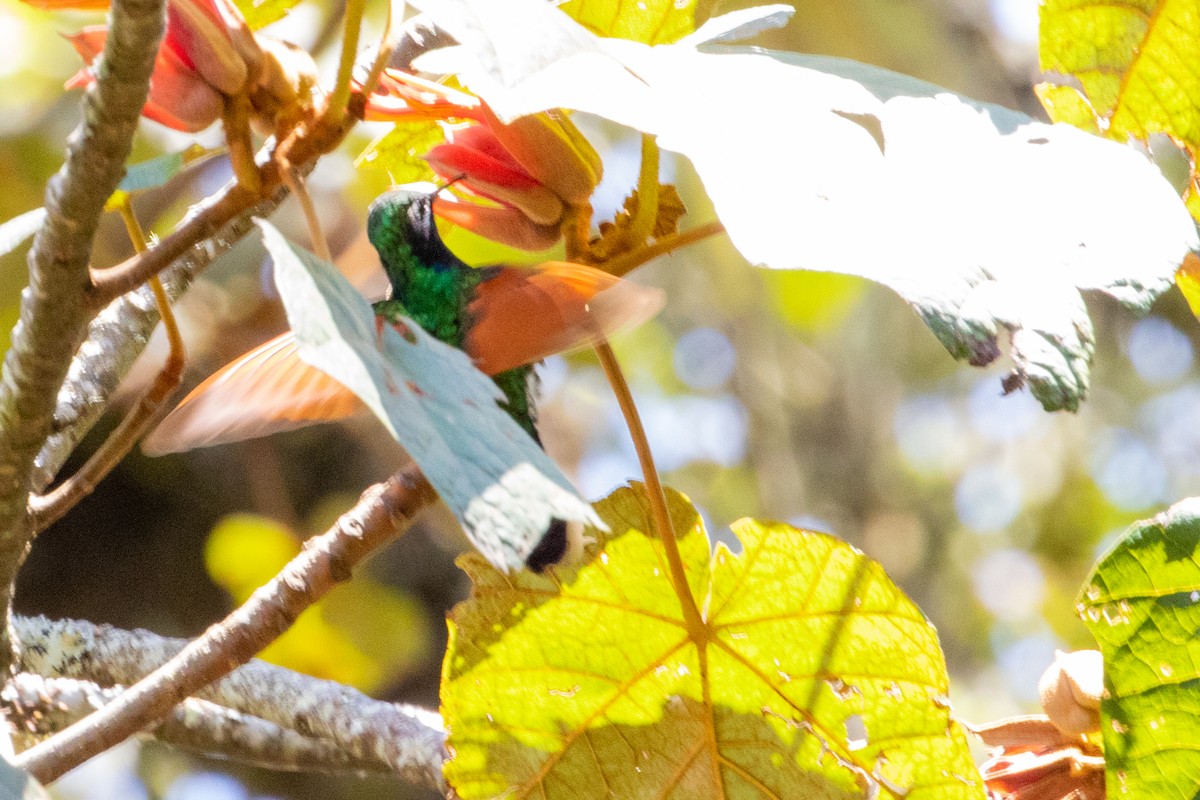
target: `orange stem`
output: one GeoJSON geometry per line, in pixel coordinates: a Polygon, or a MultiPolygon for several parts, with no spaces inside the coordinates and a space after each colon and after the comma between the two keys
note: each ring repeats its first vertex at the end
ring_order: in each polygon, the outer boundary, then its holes
{"type": "Polygon", "coordinates": [[[665,495],[645,432],[632,395],[616,357],[607,341],[602,339],[593,346],[624,416],[642,469],[655,532],[662,544],[672,577],[672,582],[681,603],[682,613],[691,638],[700,646],[709,639],[708,630],[690,589],[668,509],[665,495]]]}

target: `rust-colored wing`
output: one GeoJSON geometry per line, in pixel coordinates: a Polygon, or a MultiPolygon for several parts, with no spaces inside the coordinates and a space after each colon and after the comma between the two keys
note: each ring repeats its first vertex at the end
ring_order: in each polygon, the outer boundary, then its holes
{"type": "Polygon", "coordinates": [[[662,291],[617,278],[594,268],[567,262],[548,262],[532,269],[499,268],[495,276],[481,283],[468,309],[473,321],[464,346],[482,372],[494,374],[542,359],[550,355],[578,348],[648,320],[662,308],[664,300],[662,291]]]}
{"type": "Polygon", "coordinates": [[[358,398],[334,379],[300,359],[293,334],[286,333],[258,347],[222,368],[194,389],[143,442],[143,451],[149,455],[158,455],[259,437],[320,422],[346,418],[364,408],[358,398]]]}

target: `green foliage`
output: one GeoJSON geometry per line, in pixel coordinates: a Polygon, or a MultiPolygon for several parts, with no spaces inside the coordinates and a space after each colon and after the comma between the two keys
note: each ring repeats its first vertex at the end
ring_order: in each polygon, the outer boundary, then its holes
{"type": "MultiPolygon", "coordinates": [[[[1200,147],[1200,78],[1189,56],[1200,49],[1200,13],[1194,0],[1132,0],[1118,4],[1078,0],[1049,0],[1040,5],[1039,50],[1042,70],[1078,81],[1079,89],[1071,85],[1051,83],[1039,85],[1038,92],[1051,118],[1124,142],[1131,139],[1146,142],[1153,133],[1167,134],[1195,155],[1200,147]]],[[[1200,219],[1200,198],[1190,186],[1186,200],[1194,216],[1200,219]]]]}
{"type": "Polygon", "coordinates": [[[454,758],[446,767],[447,778],[464,800],[502,795],[518,797],[811,797],[958,798],[982,798],[982,787],[960,729],[949,717],[946,672],[935,631],[917,607],[862,553],[831,536],[746,519],[734,525],[744,551],[736,555],[720,543],[713,551],[695,509],[679,494],[668,499],[690,592],[707,620],[700,640],[688,632],[661,543],[642,532],[649,530],[647,499],[638,487],[620,489],[596,506],[613,533],[588,532],[597,539],[584,566],[547,575],[502,575],[473,554],[460,561],[474,581],[473,595],[453,612],[441,697],[454,758]]]}
{"type": "Polygon", "coordinates": [[[650,0],[634,3],[617,0],[568,0],[558,8],[599,36],[627,39],[653,45],[673,42],[691,33],[708,19],[715,0],[650,0]]]}
{"type": "Polygon", "coordinates": [[[244,16],[251,30],[257,30],[285,17],[290,10],[298,4],[301,0],[234,0],[235,4],[244,16]]]}
{"type": "Polygon", "coordinates": [[[442,126],[436,122],[401,122],[373,141],[355,160],[355,166],[384,170],[394,185],[433,180],[435,174],[424,159],[424,154],[444,140],[442,126]]]}
{"type": "Polygon", "coordinates": [[[1098,563],[1078,599],[1078,609],[1104,655],[1106,697],[1100,703],[1109,795],[1138,800],[1193,797],[1200,768],[1200,697],[1195,690],[1200,677],[1200,532],[1200,498],[1186,499],[1154,518],[1135,524],[1098,563]]]}
{"type": "Polygon", "coordinates": [[[220,150],[210,150],[198,144],[193,144],[183,150],[167,154],[135,164],[129,167],[124,178],[107,202],[107,209],[112,210],[117,208],[131,196],[139,192],[161,187],[193,165],[219,154],[220,150]]]}

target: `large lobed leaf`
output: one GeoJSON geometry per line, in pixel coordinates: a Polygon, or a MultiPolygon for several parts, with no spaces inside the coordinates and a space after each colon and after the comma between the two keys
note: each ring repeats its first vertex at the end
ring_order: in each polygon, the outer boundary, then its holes
{"type": "Polygon", "coordinates": [[[540,0],[420,0],[416,4],[464,44],[425,56],[421,67],[458,74],[506,119],[556,106],[587,111],[659,136],[660,144],[691,159],[737,249],[755,265],[857,274],[890,286],[908,300],[954,356],[982,366],[1000,355],[999,333],[1011,331],[1014,372],[1008,384],[1026,382],[1046,409],[1076,408],[1086,391],[1094,335],[1079,289],[1098,289],[1142,310],[1169,285],[1176,266],[1197,242],[1195,228],[1178,196],[1143,155],[1067,126],[1043,124],[1017,112],[975,101],[906,76],[846,60],[755,50],[673,45],[657,47],[595,36],[540,0]]]}
{"type": "Polygon", "coordinates": [[[946,670],[933,626],[876,564],[854,548],[830,536],[746,519],[734,526],[745,551],[736,555],[721,544],[712,552],[700,518],[684,497],[671,493],[669,503],[689,586],[707,622],[702,644],[688,632],[660,542],[643,534],[650,526],[646,496],[638,486],[618,490],[595,506],[613,534],[596,531],[588,562],[573,573],[558,567],[547,576],[501,574],[471,554],[461,561],[475,583],[472,596],[454,610],[441,690],[452,758],[445,769],[448,780],[462,798],[824,798],[982,798],[983,788],[960,729],[949,717],[946,670]]]}
{"type": "Polygon", "coordinates": [[[276,282],[303,360],[327,374],[358,396],[420,467],[423,473],[461,522],[473,544],[499,569],[521,569],[554,518],[598,522],[593,511],[536,443],[496,403],[503,397],[495,383],[474,366],[466,354],[433,338],[410,319],[404,337],[392,326],[378,321],[369,305],[332,265],[291,244],[269,222],[257,220],[274,263],[276,282]]]}
{"type": "Polygon", "coordinates": [[[1052,119],[1097,132],[1122,143],[1131,139],[1147,142],[1153,134],[1164,133],[1188,148],[1193,156],[1187,198],[1194,216],[1200,219],[1200,197],[1196,193],[1194,156],[1200,151],[1200,74],[1195,67],[1195,54],[1200,48],[1200,8],[1194,0],[1126,0],[1116,3],[1087,0],[1047,0],[1040,5],[1039,51],[1042,68],[1053,80],[1038,86],[1038,93],[1052,119]]]}
{"type": "Polygon", "coordinates": [[[1104,658],[1106,695],[1100,704],[1109,796],[1137,800],[1190,800],[1196,796],[1200,756],[1200,605],[1200,497],[1182,501],[1156,517],[1133,525],[1096,566],[1077,602],[1080,614],[1100,645],[1104,658]]]}
{"type": "Polygon", "coordinates": [[[597,35],[655,44],[672,42],[692,33],[707,20],[715,0],[643,0],[634,4],[621,0],[567,0],[559,6],[562,11],[597,35]]]}

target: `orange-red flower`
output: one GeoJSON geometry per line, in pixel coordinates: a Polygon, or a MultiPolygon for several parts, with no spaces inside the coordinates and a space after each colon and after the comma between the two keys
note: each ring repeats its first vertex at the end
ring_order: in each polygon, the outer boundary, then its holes
{"type": "Polygon", "coordinates": [[[475,197],[492,203],[442,201],[435,205],[436,214],[490,239],[530,250],[549,248],[559,239],[563,222],[570,207],[586,204],[601,176],[602,166],[597,153],[563,112],[548,112],[526,116],[507,124],[500,121],[483,101],[473,95],[391,69],[382,76],[379,89],[367,103],[366,117],[375,120],[437,120],[449,122],[445,142],[432,148],[425,156],[434,171],[475,197]]]}
{"type": "Polygon", "coordinates": [[[990,799],[995,800],[1105,800],[1105,759],[1099,741],[1099,709],[1103,690],[1103,667],[1101,653],[1085,650],[1071,653],[1058,653],[1054,662],[1042,676],[1039,687],[1044,714],[1005,718],[983,726],[968,726],[985,744],[995,749],[994,755],[980,767],[990,799]]]}
{"type": "MultiPolygon", "coordinates": [[[[155,62],[149,96],[143,111],[144,115],[173,129],[190,132],[201,130],[221,117],[231,99],[246,97],[255,119],[270,131],[281,114],[293,114],[297,107],[311,105],[309,94],[315,83],[316,69],[306,52],[252,32],[231,0],[168,0],[168,28],[155,62]]],[[[107,36],[107,26],[91,26],[68,38],[87,65],[68,81],[67,88],[84,87],[95,80],[93,69],[107,36]]],[[[92,3],[96,0],[76,0],[82,3],[92,3]]],[[[60,4],[73,0],[53,0],[60,4]]]]}

